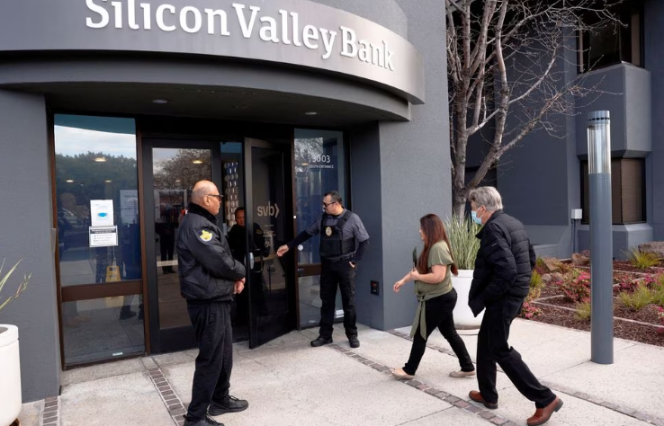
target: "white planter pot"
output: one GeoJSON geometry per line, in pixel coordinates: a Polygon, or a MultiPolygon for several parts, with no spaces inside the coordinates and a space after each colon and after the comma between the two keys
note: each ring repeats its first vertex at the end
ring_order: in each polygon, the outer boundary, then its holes
{"type": "Polygon", "coordinates": [[[457,276],[452,275],[452,283],[458,295],[457,302],[453,312],[455,327],[460,330],[468,330],[479,329],[480,327],[484,312],[483,310],[477,317],[474,317],[472,311],[468,305],[468,298],[473,276],[473,270],[459,270],[459,275],[457,276]]]}
{"type": "Polygon", "coordinates": [[[18,417],[21,410],[22,401],[18,332],[18,327],[11,325],[0,324],[0,426],[7,426],[13,423],[18,417]]]}

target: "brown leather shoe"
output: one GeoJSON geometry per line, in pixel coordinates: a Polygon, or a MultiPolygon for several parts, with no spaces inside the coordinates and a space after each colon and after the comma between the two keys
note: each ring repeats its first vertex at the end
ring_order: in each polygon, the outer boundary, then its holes
{"type": "Polygon", "coordinates": [[[479,403],[483,404],[486,408],[491,409],[496,409],[498,408],[498,404],[499,403],[495,402],[494,403],[485,401],[485,400],[479,391],[470,391],[469,395],[470,399],[478,403],[479,403]]]}
{"type": "Polygon", "coordinates": [[[558,412],[563,405],[563,401],[558,397],[556,397],[555,400],[545,407],[543,408],[537,408],[534,415],[527,419],[527,426],[536,426],[541,425],[547,422],[550,418],[553,412],[558,412]]]}

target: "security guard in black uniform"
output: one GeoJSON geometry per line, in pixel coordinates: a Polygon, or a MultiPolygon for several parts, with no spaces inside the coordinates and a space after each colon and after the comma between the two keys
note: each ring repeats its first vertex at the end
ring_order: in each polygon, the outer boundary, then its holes
{"type": "Polygon", "coordinates": [[[278,256],[282,256],[287,252],[317,234],[321,234],[320,245],[320,256],[322,260],[322,272],[320,282],[320,293],[322,301],[319,337],[311,342],[312,347],[317,347],[334,342],[332,337],[337,285],[340,288],[344,313],[344,327],[351,347],[356,348],[360,346],[357,334],[355,304],[354,300],[355,292],[355,286],[354,281],[357,264],[361,259],[368,246],[369,236],[359,216],[343,207],[341,195],[336,191],[332,191],[325,194],[323,201],[323,213],[320,219],[315,222],[305,231],[301,233],[292,241],[280,247],[277,252],[278,256]]]}
{"type": "Polygon", "coordinates": [[[246,268],[233,258],[226,240],[218,226],[216,217],[221,205],[222,197],[214,183],[205,180],[197,182],[193,188],[191,202],[181,223],[177,245],[179,276],[182,296],[187,300],[187,308],[194,330],[199,353],[196,359],[192,390],[192,397],[185,420],[184,426],[224,426],[211,418],[225,413],[242,411],[248,408],[248,402],[234,397],[229,394],[231,372],[233,364],[233,342],[230,313],[233,297],[244,290],[246,268]]]}

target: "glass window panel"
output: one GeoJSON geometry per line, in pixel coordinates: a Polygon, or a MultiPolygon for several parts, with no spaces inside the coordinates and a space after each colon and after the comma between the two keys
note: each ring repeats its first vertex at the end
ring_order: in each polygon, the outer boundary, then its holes
{"type": "Polygon", "coordinates": [[[187,312],[185,299],[181,297],[177,266],[177,254],[175,250],[179,226],[190,200],[195,183],[203,179],[212,180],[211,164],[212,152],[208,149],[152,148],[153,162],[155,221],[155,229],[156,237],[155,246],[158,294],[159,294],[159,307],[160,329],[167,329],[188,326],[190,322],[187,312]]]}
{"type": "Polygon", "coordinates": [[[130,296],[109,297],[98,299],[63,303],[63,329],[65,364],[70,365],[107,360],[116,357],[141,354],[145,353],[144,340],[144,331],[142,298],[139,294],[130,296]]]}
{"type": "MultiPolygon", "coordinates": [[[[296,233],[299,233],[307,229],[311,223],[319,218],[322,211],[322,195],[329,191],[335,190],[339,191],[346,205],[345,155],[342,132],[310,129],[295,129],[295,184],[297,227],[296,233]]],[[[317,236],[303,244],[303,250],[299,252],[298,259],[299,264],[320,263],[319,250],[319,237],[317,236]]]]}
{"type": "Polygon", "coordinates": [[[54,120],[57,216],[60,265],[60,281],[63,286],[141,279],[141,249],[140,245],[136,140],[135,121],[131,119],[57,114],[54,120]],[[111,243],[107,246],[91,247],[90,228],[102,224],[117,226],[117,244],[111,243]],[[109,211],[95,209],[93,205],[98,200],[102,200],[112,207],[109,211]]]}
{"type": "MultiPolygon", "coordinates": [[[[300,327],[305,328],[319,326],[321,313],[320,310],[322,303],[320,296],[320,275],[301,277],[298,280],[299,303],[300,323],[300,327]]],[[[337,292],[335,303],[336,312],[335,313],[335,320],[340,320],[344,315],[340,292],[337,292]]]]}

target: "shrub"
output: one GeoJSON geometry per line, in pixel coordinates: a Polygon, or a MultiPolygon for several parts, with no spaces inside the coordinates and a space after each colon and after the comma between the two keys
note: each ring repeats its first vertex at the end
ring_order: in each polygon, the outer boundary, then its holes
{"type": "Polygon", "coordinates": [[[520,317],[527,319],[531,319],[538,316],[542,313],[541,309],[537,307],[533,304],[530,302],[524,302],[520,313],[520,317]]]}
{"type": "Polygon", "coordinates": [[[653,294],[647,286],[642,284],[643,285],[639,285],[633,293],[620,293],[619,298],[620,302],[627,308],[632,311],[638,311],[648,305],[653,303],[653,294]]]}
{"type": "Polygon", "coordinates": [[[590,320],[591,316],[591,306],[589,302],[585,302],[581,303],[577,303],[575,307],[576,311],[575,312],[575,318],[579,320],[588,321],[590,320]]]}
{"type": "MultiPolygon", "coordinates": [[[[17,298],[26,290],[28,282],[31,277],[31,274],[25,274],[23,281],[19,285],[14,295],[10,296],[3,303],[0,297],[0,311],[9,304],[9,303],[17,298]]],[[[3,277],[2,270],[4,269],[5,262],[4,258],[0,267],[0,294],[8,281],[10,277],[15,271],[21,261],[20,259],[3,277]]]]}
{"type": "Polygon", "coordinates": [[[544,283],[541,276],[537,271],[533,271],[531,276],[530,287],[529,293],[523,305],[521,310],[520,317],[528,319],[531,319],[538,316],[542,313],[541,309],[537,308],[532,302],[540,297],[542,289],[544,283]]]}
{"type": "Polygon", "coordinates": [[[662,259],[656,254],[649,252],[641,252],[638,248],[634,247],[626,253],[631,264],[638,269],[645,270],[651,267],[659,265],[659,264],[662,259]]]}
{"type": "Polygon", "coordinates": [[[446,232],[449,239],[451,251],[456,261],[458,269],[464,269],[469,270],[474,269],[476,256],[480,245],[480,241],[476,235],[482,227],[469,218],[460,218],[456,215],[452,219],[448,219],[445,223],[446,232]]]}
{"type": "Polygon", "coordinates": [[[575,271],[567,275],[566,279],[561,283],[561,288],[567,301],[584,303],[590,301],[590,273],[584,271],[580,273],[575,271]]]}
{"type": "Polygon", "coordinates": [[[653,286],[652,291],[652,303],[657,305],[661,307],[664,307],[664,283],[658,282],[653,286]]]}
{"type": "Polygon", "coordinates": [[[537,257],[536,262],[535,269],[534,267],[533,273],[537,272],[540,276],[546,274],[550,272],[544,261],[541,257],[537,257]]]}

